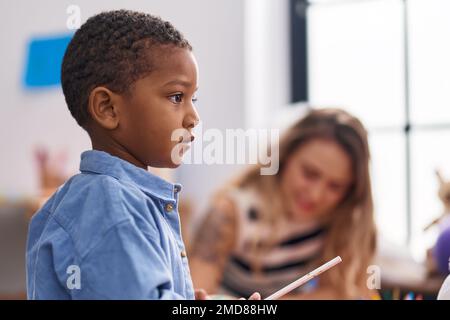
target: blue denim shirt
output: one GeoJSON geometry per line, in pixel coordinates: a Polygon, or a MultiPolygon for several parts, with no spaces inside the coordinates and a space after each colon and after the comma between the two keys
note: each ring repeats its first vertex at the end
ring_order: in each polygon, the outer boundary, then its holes
{"type": "Polygon", "coordinates": [[[29,299],[194,299],[194,293],[184,246],[181,235],[180,224],[177,207],[180,185],[167,182],[156,176],[123,160],[100,151],[86,151],[81,156],[80,173],[68,180],[33,217],[30,224],[27,245],[27,294],[29,299]]]}

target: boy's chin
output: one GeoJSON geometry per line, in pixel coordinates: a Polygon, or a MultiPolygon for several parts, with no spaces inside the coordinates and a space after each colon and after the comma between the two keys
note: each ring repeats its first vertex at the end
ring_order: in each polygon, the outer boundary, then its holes
{"type": "Polygon", "coordinates": [[[178,167],[183,164],[182,163],[183,158],[181,157],[178,159],[174,159],[170,158],[165,161],[164,162],[163,167],[171,169],[179,168],[178,167]]]}
{"type": "Polygon", "coordinates": [[[169,161],[160,162],[156,164],[154,164],[148,165],[151,167],[158,168],[162,168],[173,169],[177,168],[182,164],[180,163],[175,163],[169,160],[169,161]]]}
{"type": "Polygon", "coordinates": [[[178,168],[181,164],[182,163],[177,163],[179,164],[171,162],[167,165],[167,168],[173,169],[178,168]]]}
{"type": "Polygon", "coordinates": [[[168,157],[163,157],[156,160],[150,161],[147,162],[149,167],[160,168],[174,169],[179,167],[183,162],[183,157],[181,156],[177,158],[177,157],[172,158],[170,154],[168,157]]]}

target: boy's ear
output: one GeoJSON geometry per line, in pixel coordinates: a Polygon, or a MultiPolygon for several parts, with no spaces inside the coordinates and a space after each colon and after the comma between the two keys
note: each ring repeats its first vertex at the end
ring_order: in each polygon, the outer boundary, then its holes
{"type": "Polygon", "coordinates": [[[89,96],[88,105],[88,111],[91,116],[93,121],[100,125],[102,127],[106,129],[112,130],[116,128],[119,124],[118,99],[118,95],[113,92],[105,87],[95,87],[91,92],[89,96]]]}

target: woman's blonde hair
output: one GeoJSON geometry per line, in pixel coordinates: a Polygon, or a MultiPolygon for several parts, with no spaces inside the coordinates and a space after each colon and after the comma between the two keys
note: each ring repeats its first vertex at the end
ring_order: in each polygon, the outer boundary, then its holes
{"type": "MultiPolygon", "coordinates": [[[[330,139],[342,147],[352,159],[353,182],[344,198],[327,218],[326,224],[327,231],[322,254],[316,264],[325,262],[339,255],[343,258],[343,263],[323,274],[320,280],[321,285],[339,290],[341,298],[355,298],[369,292],[366,284],[367,268],[372,261],[376,245],[376,233],[373,215],[373,206],[369,168],[369,150],[366,130],[359,120],[345,111],[338,109],[314,109],[292,126],[282,137],[279,144],[279,172],[275,175],[260,175],[261,165],[252,166],[234,180],[216,195],[223,195],[231,188],[240,188],[253,187],[261,195],[262,223],[267,223],[273,226],[275,235],[280,216],[279,212],[286,212],[281,197],[279,184],[281,175],[289,157],[299,148],[307,142],[317,138],[330,139]]],[[[262,255],[270,246],[275,236],[270,239],[266,239],[266,243],[256,246],[262,255]]]]}

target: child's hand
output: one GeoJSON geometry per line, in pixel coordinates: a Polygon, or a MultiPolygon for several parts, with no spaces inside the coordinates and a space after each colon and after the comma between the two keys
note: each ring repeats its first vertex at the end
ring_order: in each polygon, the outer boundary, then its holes
{"type": "Polygon", "coordinates": [[[210,296],[207,293],[204,289],[195,289],[195,300],[211,300],[210,296]]]}
{"type": "MultiPolygon", "coordinates": [[[[257,292],[254,293],[250,296],[248,300],[261,300],[261,295],[257,292]]],[[[238,300],[246,300],[245,298],[241,298],[238,300]]]]}

